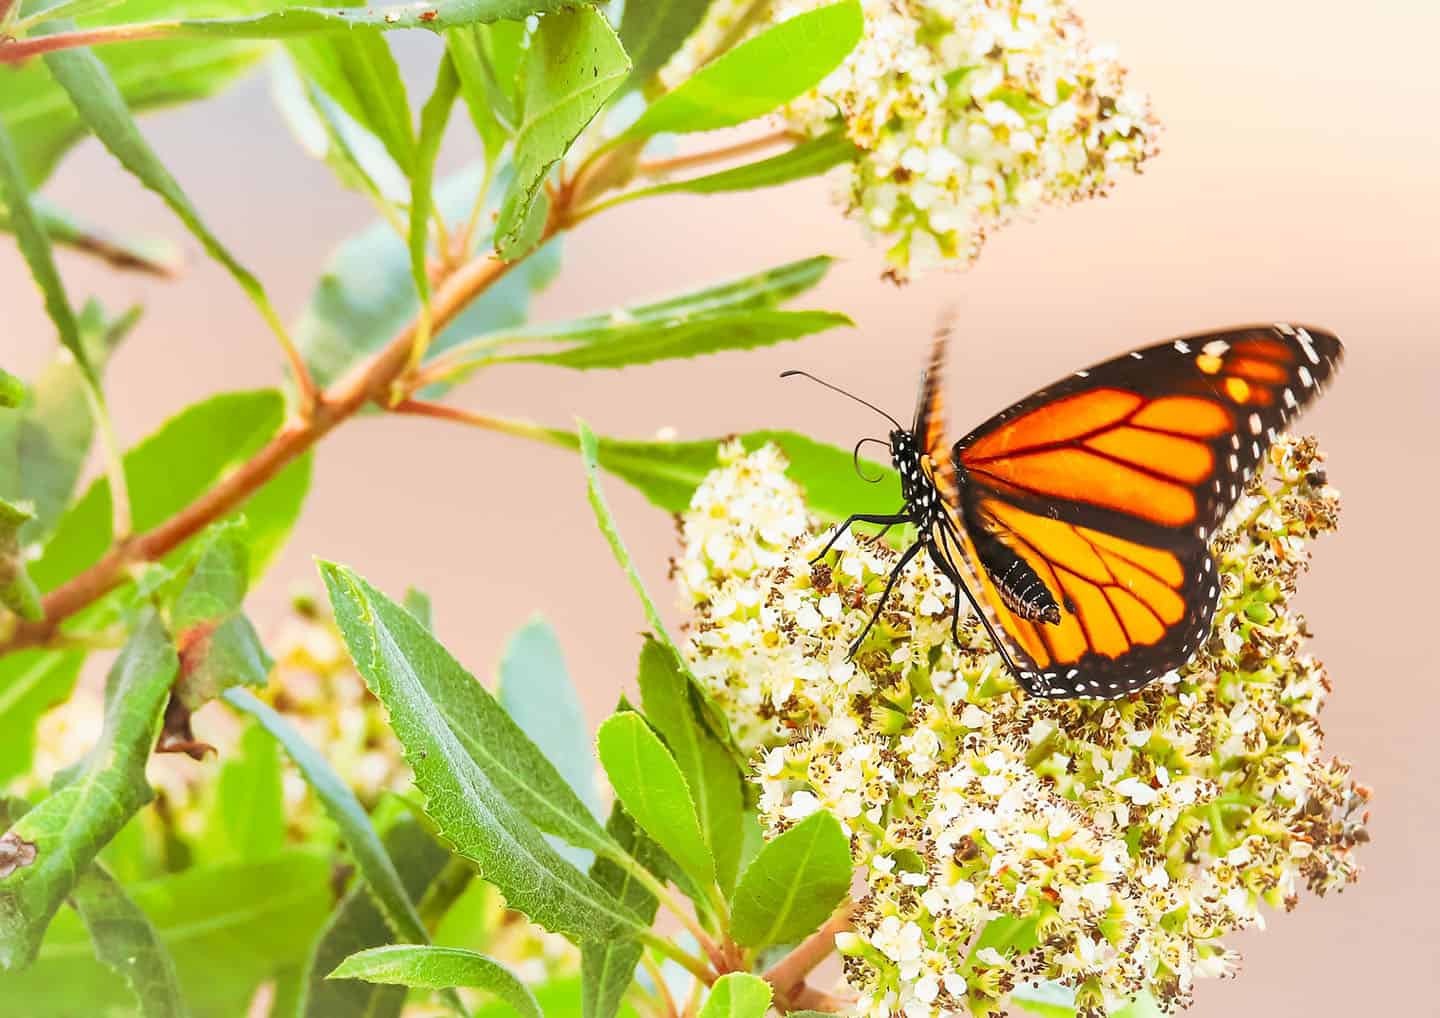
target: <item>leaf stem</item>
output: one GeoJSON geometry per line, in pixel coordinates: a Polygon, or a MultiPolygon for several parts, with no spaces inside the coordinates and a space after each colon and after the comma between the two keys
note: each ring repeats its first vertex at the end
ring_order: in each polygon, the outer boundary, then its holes
{"type": "Polygon", "coordinates": [[[113,25],[0,42],[0,64],[15,64],[46,53],[81,47],[111,43],[160,38],[176,33],[179,27],[176,21],[159,21],[136,25],[113,25]]]}
{"type": "Polygon", "coordinates": [[[824,996],[806,985],[805,978],[835,951],[835,935],[850,928],[855,906],[849,901],[843,903],[822,927],[768,969],[763,976],[772,986],[777,1004],[785,1010],[803,1009],[826,1010],[812,1005],[818,995],[824,996]]]}
{"type": "Polygon", "coordinates": [[[664,1009],[663,1014],[670,1018],[679,1018],[679,1011],[659,965],[655,961],[648,952],[642,954],[641,961],[656,987],[662,1005],[664,1009]]]}
{"type": "Polygon", "coordinates": [[[785,142],[799,140],[801,136],[789,130],[779,130],[724,146],[657,160],[642,162],[636,168],[637,175],[651,177],[668,175],[675,172],[701,167],[717,162],[725,161],[785,142]]]}
{"type": "Polygon", "coordinates": [[[498,417],[450,405],[411,399],[405,399],[390,408],[396,413],[448,420],[492,431],[559,445],[565,445],[550,430],[532,422],[519,419],[498,417]]]}
{"type": "Polygon", "coordinates": [[[87,374],[84,389],[97,430],[105,474],[109,483],[112,514],[112,540],[118,544],[123,544],[129,540],[133,524],[130,502],[122,455],[119,448],[103,393],[98,382],[87,374]]]}
{"type": "Polygon", "coordinates": [[[261,315],[279,341],[296,388],[299,414],[302,420],[307,420],[312,416],[321,397],[308,368],[284,325],[268,299],[261,297],[255,301],[261,315]]]}
{"type": "Polygon", "coordinates": [[[646,931],[638,938],[645,944],[667,958],[674,961],[707,985],[713,984],[717,976],[710,966],[702,959],[688,952],[656,933],[650,931],[646,931]]]}

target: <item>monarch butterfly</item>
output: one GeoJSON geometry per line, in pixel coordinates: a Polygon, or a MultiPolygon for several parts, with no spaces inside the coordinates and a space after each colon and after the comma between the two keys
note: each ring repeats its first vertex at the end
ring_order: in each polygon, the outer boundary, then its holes
{"type": "Polygon", "coordinates": [[[905,504],[896,514],[853,514],[834,532],[819,558],[856,522],[916,526],[919,537],[902,554],[852,655],[858,650],[908,563],[923,547],[957,590],[950,623],[957,644],[961,593],[986,627],[1003,661],[1029,694],[1047,697],[1120,698],[1187,662],[1209,632],[1218,601],[1218,581],[1207,542],[1236,501],[1278,430],[1319,395],[1336,371],[1344,349],[1335,335],[1317,328],[1277,324],[1205,333],[1141,348],[1068,376],[1011,406],[947,448],[941,388],[946,336],[937,338],[910,429],[862,399],[894,424],[888,443],[905,504]]]}

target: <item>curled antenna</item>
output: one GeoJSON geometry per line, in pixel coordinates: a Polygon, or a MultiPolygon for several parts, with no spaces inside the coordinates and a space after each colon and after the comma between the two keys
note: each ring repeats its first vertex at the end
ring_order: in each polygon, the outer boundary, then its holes
{"type": "Polygon", "coordinates": [[[792,369],[781,373],[780,378],[786,378],[796,376],[804,377],[824,387],[847,397],[873,410],[891,422],[898,431],[906,429],[892,416],[873,404],[853,394],[802,370],[792,369]]]}
{"type": "Polygon", "coordinates": [[[881,439],[870,437],[866,437],[859,440],[854,448],[853,459],[856,473],[860,478],[868,483],[879,483],[885,478],[883,473],[872,477],[865,474],[862,467],[860,457],[860,449],[867,443],[873,443],[883,446],[888,451],[892,449],[889,443],[881,439]]]}

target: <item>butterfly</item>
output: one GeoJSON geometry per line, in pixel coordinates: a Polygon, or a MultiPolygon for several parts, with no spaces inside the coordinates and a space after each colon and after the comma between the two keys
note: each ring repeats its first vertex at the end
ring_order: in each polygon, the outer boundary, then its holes
{"type": "Polygon", "coordinates": [[[855,655],[909,562],[923,549],[957,590],[950,623],[957,644],[962,593],[986,628],[1004,663],[1030,695],[1115,699],[1188,662],[1208,634],[1218,604],[1219,582],[1208,542],[1241,493],[1279,430],[1318,396],[1339,365],[1344,350],[1335,335],[1317,328],[1278,324],[1210,332],[1145,347],[1074,373],[1018,402],[947,447],[941,388],[947,335],[937,337],[909,430],[879,408],[804,372],[796,372],[876,409],[894,425],[888,443],[905,502],[899,513],[853,514],[835,531],[817,561],[856,523],[915,526],[918,537],[902,554],[865,629],[850,650],[855,655]]]}

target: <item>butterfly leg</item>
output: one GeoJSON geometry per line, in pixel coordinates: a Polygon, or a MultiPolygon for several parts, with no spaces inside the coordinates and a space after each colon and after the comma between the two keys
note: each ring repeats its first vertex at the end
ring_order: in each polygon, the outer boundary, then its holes
{"type": "Polygon", "coordinates": [[[841,537],[845,535],[856,522],[863,522],[884,525],[887,532],[890,527],[910,522],[912,517],[907,514],[852,514],[838,528],[820,552],[810,560],[811,564],[817,562],[828,554],[841,537]]]}
{"type": "MultiPolygon", "coordinates": [[[[930,548],[932,558],[940,569],[955,586],[957,593],[963,593],[990,637],[996,651],[1007,669],[1018,679],[1020,672],[981,607],[978,601],[953,564],[932,541],[930,548]]],[[[957,646],[961,645],[958,629],[960,601],[957,597],[952,603],[952,637],[957,646]]]]}
{"type": "MultiPolygon", "coordinates": [[[[882,612],[896,583],[907,565],[924,545],[924,542],[918,541],[905,551],[889,577],[880,599],[864,629],[850,647],[849,656],[854,656],[882,612]]],[[[868,522],[878,522],[872,519],[868,522]]]]}

